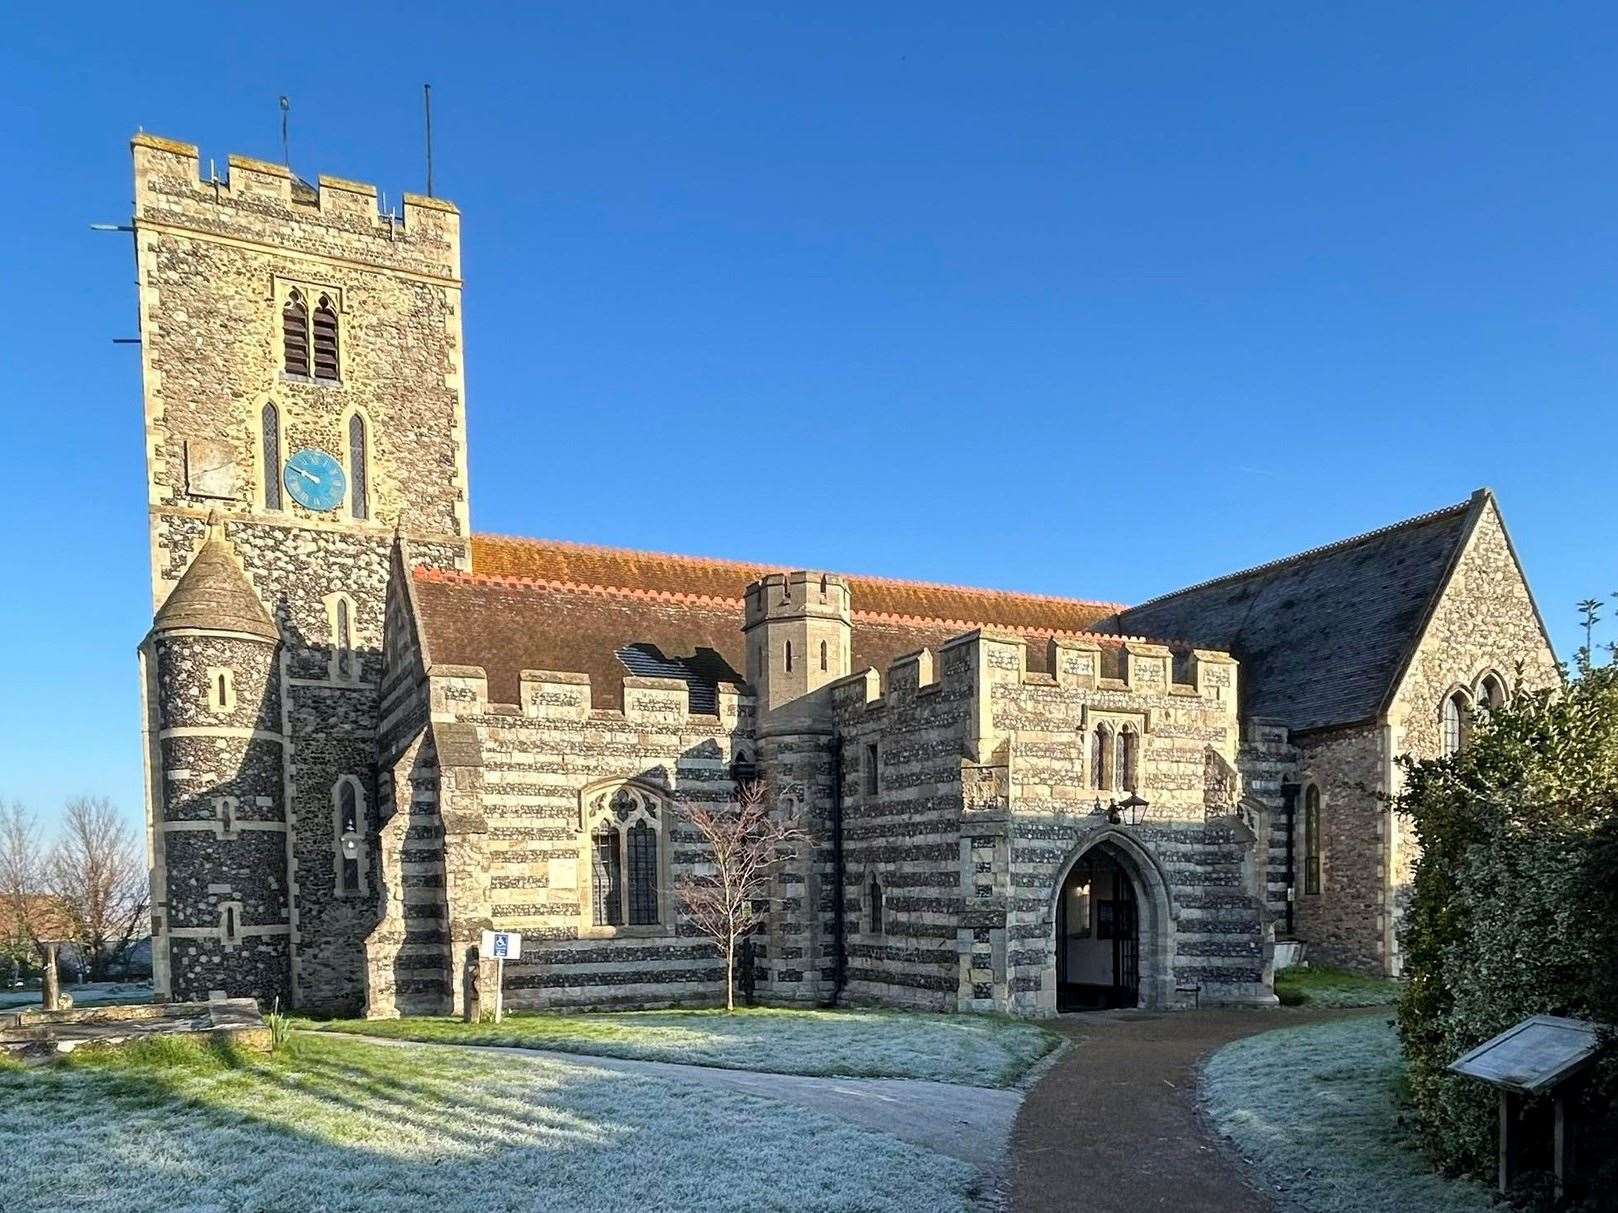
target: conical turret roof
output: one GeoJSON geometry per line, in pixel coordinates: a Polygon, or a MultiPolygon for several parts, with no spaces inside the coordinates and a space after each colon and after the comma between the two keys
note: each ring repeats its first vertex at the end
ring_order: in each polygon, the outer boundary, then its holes
{"type": "Polygon", "coordinates": [[[153,629],[159,632],[187,628],[240,632],[273,641],[280,640],[278,628],[247,580],[224,533],[224,528],[216,513],[210,516],[207,538],[156,615],[153,629]]]}

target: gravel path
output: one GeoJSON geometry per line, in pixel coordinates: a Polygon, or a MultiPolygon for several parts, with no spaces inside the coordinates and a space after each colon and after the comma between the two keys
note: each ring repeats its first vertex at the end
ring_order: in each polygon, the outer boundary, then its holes
{"type": "Polygon", "coordinates": [[[1025,1097],[1013,1132],[1010,1167],[1012,1213],[1052,1213],[1059,1210],[1082,1210],[1086,1213],[1149,1213],[1154,1210],[1196,1210],[1200,1213],[1265,1213],[1273,1207],[1269,1197],[1212,1136],[1198,1114],[1195,1102],[1195,1067],[1206,1054],[1229,1041],[1257,1033],[1369,1012],[1286,1009],[1168,1013],[1127,1011],[1062,1016],[1048,1023],[1074,1045],[1025,1097]]]}

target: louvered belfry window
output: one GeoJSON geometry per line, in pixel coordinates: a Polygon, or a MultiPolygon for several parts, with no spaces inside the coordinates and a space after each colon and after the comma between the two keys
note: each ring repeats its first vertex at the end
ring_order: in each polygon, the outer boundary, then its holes
{"type": "Polygon", "coordinates": [[[598,926],[618,926],[623,924],[620,893],[620,863],[618,829],[602,823],[592,834],[593,870],[592,882],[593,900],[593,923],[598,926]]]}
{"type": "Polygon", "coordinates": [[[262,412],[262,437],[264,505],[267,510],[280,510],[282,505],[281,469],[279,413],[274,402],[264,404],[262,412]]]}
{"type": "Polygon", "coordinates": [[[321,296],[313,318],[313,358],[314,378],[333,382],[339,379],[338,332],[338,320],[336,311],[329,296],[321,296]]]}
{"type": "Polygon", "coordinates": [[[290,292],[282,311],[283,329],[284,369],[288,375],[305,377],[309,376],[309,330],[307,306],[300,292],[295,289],[290,292]]]}
{"type": "Polygon", "coordinates": [[[368,467],[367,432],[364,419],[357,413],[350,419],[348,436],[349,454],[349,477],[351,493],[351,513],[354,518],[363,520],[368,518],[368,467]]]}

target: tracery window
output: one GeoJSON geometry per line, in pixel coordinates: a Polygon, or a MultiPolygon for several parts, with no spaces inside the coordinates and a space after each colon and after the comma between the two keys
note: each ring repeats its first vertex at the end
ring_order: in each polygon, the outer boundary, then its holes
{"type": "Polygon", "coordinates": [[[308,377],[310,364],[309,351],[309,329],[307,304],[299,289],[292,288],[282,309],[283,339],[283,369],[289,376],[308,377]]]}
{"type": "Polygon", "coordinates": [[[584,808],[591,862],[591,905],[589,925],[596,927],[651,927],[663,923],[663,876],[665,839],[662,828],[666,806],[660,793],[636,783],[624,783],[587,793],[584,808]]]}
{"type": "Polygon", "coordinates": [[[1304,893],[1313,895],[1321,893],[1321,818],[1320,795],[1318,787],[1312,784],[1305,790],[1304,811],[1304,893]]]}
{"type": "Polygon", "coordinates": [[[1441,711],[1442,754],[1447,757],[1457,753],[1465,742],[1470,706],[1464,692],[1457,690],[1444,700],[1441,711]]]}
{"type": "Polygon", "coordinates": [[[266,510],[280,510],[282,506],[280,422],[278,408],[273,402],[266,402],[261,414],[263,503],[266,510]]]}
{"type": "Polygon", "coordinates": [[[1491,671],[1485,674],[1479,683],[1476,700],[1478,710],[1484,712],[1492,711],[1504,705],[1506,698],[1505,688],[1501,679],[1491,671]]]}

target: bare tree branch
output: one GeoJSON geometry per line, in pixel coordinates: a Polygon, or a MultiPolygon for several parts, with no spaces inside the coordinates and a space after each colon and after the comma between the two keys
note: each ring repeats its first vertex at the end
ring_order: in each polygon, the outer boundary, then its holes
{"type": "Polygon", "coordinates": [[[144,861],[127,823],[106,798],[75,798],[66,804],[63,833],[44,860],[44,884],[67,919],[66,933],[90,967],[92,979],[99,980],[128,947],[147,912],[149,891],[144,861]]]}
{"type": "Polygon", "coordinates": [[[682,806],[679,813],[708,843],[710,871],[680,877],[674,892],[685,913],[701,934],[714,941],[726,958],[726,1010],[734,1011],[735,960],[738,942],[754,928],[760,917],[760,906],[769,900],[774,876],[791,848],[814,841],[793,815],[773,812],[763,783],[756,781],[743,785],[732,802],[719,811],[695,804],[682,806]]]}
{"type": "Polygon", "coordinates": [[[39,909],[38,902],[44,893],[43,869],[44,855],[37,819],[19,801],[0,805],[0,952],[5,956],[13,973],[29,959],[38,942],[36,919],[39,909]]]}

